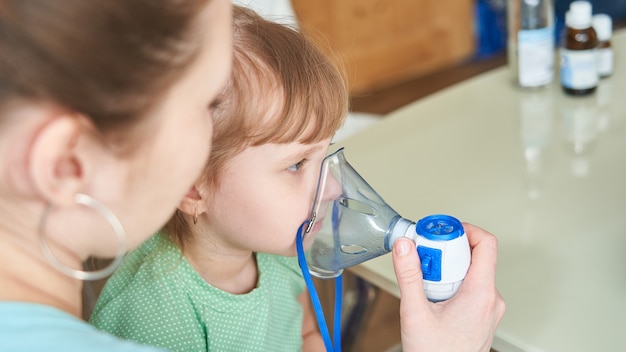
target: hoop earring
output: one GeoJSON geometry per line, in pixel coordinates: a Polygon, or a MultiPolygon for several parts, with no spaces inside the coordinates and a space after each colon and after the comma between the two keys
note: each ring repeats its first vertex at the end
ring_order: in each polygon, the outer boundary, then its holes
{"type": "Polygon", "coordinates": [[[117,237],[119,245],[118,251],[115,258],[109,265],[102,269],[95,271],[85,271],[73,269],[64,264],[54,255],[45,239],[45,229],[46,221],[51,211],[55,209],[55,205],[50,205],[44,210],[39,227],[39,236],[44,255],[49,262],[54,268],[71,277],[80,280],[98,280],[106,277],[112,274],[121,263],[126,251],[126,235],[123,227],[119,220],[110,210],[90,196],[78,193],[74,199],[76,203],[90,208],[94,210],[104,217],[107,222],[111,225],[117,237]]]}
{"type": "Polygon", "coordinates": [[[196,225],[198,221],[198,216],[197,209],[194,209],[194,213],[193,220],[194,225],[196,225]]]}

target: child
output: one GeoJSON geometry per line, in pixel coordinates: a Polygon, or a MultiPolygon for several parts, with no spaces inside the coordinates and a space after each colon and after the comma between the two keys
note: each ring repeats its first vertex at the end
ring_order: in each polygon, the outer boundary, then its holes
{"type": "Polygon", "coordinates": [[[273,351],[324,350],[295,256],[295,235],[298,228],[308,217],[316,188],[321,164],[333,135],[341,125],[347,112],[347,89],[339,71],[309,42],[299,33],[287,27],[264,20],[249,9],[234,7],[234,57],[232,77],[219,102],[213,107],[214,129],[212,152],[203,174],[181,203],[178,211],[163,231],[129,255],[118,271],[108,282],[92,315],[91,322],[99,328],[121,337],[178,351],[273,351]]]}

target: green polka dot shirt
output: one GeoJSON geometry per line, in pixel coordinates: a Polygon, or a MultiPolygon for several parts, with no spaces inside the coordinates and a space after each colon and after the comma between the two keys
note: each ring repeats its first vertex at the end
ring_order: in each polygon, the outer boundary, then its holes
{"type": "Polygon", "coordinates": [[[296,258],[276,256],[258,253],[256,257],[259,276],[257,287],[247,294],[236,295],[221,290],[209,284],[192,268],[179,249],[166,235],[157,234],[127,256],[122,265],[106,284],[89,321],[98,328],[123,338],[180,352],[221,351],[296,351],[302,350],[302,307],[296,298],[304,290],[304,283],[296,258]]]}

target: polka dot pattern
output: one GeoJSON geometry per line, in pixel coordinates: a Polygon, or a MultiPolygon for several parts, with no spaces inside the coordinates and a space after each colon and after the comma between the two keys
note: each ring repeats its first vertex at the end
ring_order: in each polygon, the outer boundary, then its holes
{"type": "Polygon", "coordinates": [[[283,257],[258,253],[257,258],[259,281],[257,287],[247,294],[236,295],[221,290],[209,284],[196,272],[166,235],[157,234],[129,255],[116,273],[107,282],[90,320],[98,328],[123,338],[166,348],[172,351],[297,351],[302,349],[302,308],[296,298],[304,290],[304,284],[296,258],[283,257]]]}

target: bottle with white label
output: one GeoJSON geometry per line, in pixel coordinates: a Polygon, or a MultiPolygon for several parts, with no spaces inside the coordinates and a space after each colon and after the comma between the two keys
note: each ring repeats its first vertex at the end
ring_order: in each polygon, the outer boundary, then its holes
{"type": "Polygon", "coordinates": [[[563,35],[560,59],[560,78],[563,89],[567,94],[574,95],[587,95],[593,93],[597,87],[599,78],[597,70],[597,51],[598,41],[596,33],[592,26],[592,11],[591,4],[587,1],[575,1],[570,4],[570,8],[566,15],[566,27],[563,35]]]}
{"type": "Polygon", "coordinates": [[[598,43],[597,63],[597,67],[600,78],[604,78],[611,75],[613,71],[613,49],[610,41],[612,34],[612,20],[610,16],[606,14],[598,14],[593,16],[592,22],[598,38],[599,44],[598,43]]]}
{"type": "Polygon", "coordinates": [[[508,7],[508,34],[509,64],[518,85],[525,88],[543,87],[551,83],[554,78],[554,21],[552,0],[509,0],[508,7]]]}

